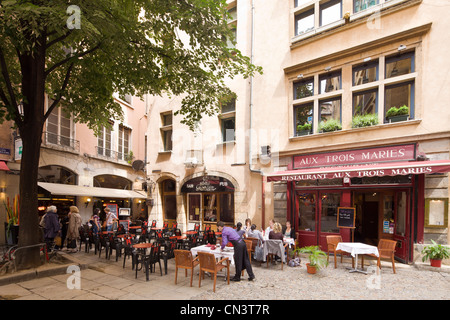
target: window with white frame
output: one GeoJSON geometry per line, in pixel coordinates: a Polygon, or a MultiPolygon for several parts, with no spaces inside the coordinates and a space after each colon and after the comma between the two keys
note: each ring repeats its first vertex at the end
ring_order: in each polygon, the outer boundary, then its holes
{"type": "MultiPolygon", "coordinates": [[[[74,146],[71,145],[72,129],[73,128],[71,116],[66,113],[61,106],[53,109],[49,116],[47,120],[46,135],[46,143],[58,145],[70,148],[74,146]]],[[[53,102],[53,100],[49,99],[48,103],[49,107],[53,102]]]]}
{"type": "Polygon", "coordinates": [[[130,157],[130,145],[131,129],[126,127],[122,125],[119,125],[118,138],[118,159],[121,160],[131,160],[130,157]]]}
{"type": "Polygon", "coordinates": [[[342,19],[342,0],[315,0],[311,1],[295,0],[294,5],[295,6],[294,11],[295,36],[299,36],[307,33],[317,28],[331,24],[342,19]],[[319,18],[316,22],[315,16],[318,15],[319,18]]]}
{"type": "Polygon", "coordinates": [[[168,112],[166,113],[162,113],[161,116],[161,120],[162,124],[161,128],[160,128],[162,141],[163,151],[172,151],[172,134],[173,130],[172,123],[173,119],[172,112],[168,112]]]}
{"type": "Polygon", "coordinates": [[[97,138],[98,141],[97,154],[101,156],[109,157],[113,157],[112,146],[112,132],[111,128],[107,127],[102,127],[99,134],[97,138]]]}
{"type": "Polygon", "coordinates": [[[236,117],[236,99],[233,98],[232,100],[225,104],[221,105],[220,123],[221,130],[222,142],[228,142],[235,141],[235,137],[236,123],[235,125],[236,117]]]}

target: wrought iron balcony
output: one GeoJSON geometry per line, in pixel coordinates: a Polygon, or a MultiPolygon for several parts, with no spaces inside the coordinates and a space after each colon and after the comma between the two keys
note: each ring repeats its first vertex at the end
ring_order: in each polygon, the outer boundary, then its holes
{"type": "Polygon", "coordinates": [[[43,132],[44,135],[42,143],[45,146],[61,150],[75,152],[79,153],[80,149],[80,141],[64,136],[63,136],[48,132],[43,132]]]}

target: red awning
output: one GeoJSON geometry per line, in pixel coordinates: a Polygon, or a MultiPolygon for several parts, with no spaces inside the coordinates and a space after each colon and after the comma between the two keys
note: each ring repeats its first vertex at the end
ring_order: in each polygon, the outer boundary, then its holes
{"type": "Polygon", "coordinates": [[[7,171],[9,171],[10,170],[6,164],[6,162],[2,161],[0,161],[0,170],[7,171]]]}
{"type": "Polygon", "coordinates": [[[344,178],[365,177],[386,176],[426,174],[450,172],[450,160],[434,160],[432,161],[421,161],[399,162],[381,163],[364,165],[316,168],[303,169],[275,172],[271,174],[267,175],[267,181],[290,181],[313,180],[344,178]]]}

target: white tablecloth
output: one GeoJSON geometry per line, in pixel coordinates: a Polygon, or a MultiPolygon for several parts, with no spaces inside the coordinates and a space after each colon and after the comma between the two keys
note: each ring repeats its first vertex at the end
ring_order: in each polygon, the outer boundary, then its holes
{"type": "Polygon", "coordinates": [[[221,247],[217,247],[215,250],[211,250],[211,248],[206,245],[201,245],[203,246],[199,246],[191,248],[191,252],[193,256],[193,257],[197,256],[199,251],[210,253],[214,254],[216,259],[221,259],[225,257],[229,258],[231,266],[232,265],[234,265],[234,248],[232,247],[225,247],[223,251],[221,253],[220,248],[221,247]]]}
{"type": "Polygon", "coordinates": [[[375,246],[368,245],[363,243],[355,242],[339,242],[336,248],[336,250],[340,250],[351,253],[353,257],[357,256],[359,254],[373,254],[378,257],[379,255],[378,248],[375,246]]]}

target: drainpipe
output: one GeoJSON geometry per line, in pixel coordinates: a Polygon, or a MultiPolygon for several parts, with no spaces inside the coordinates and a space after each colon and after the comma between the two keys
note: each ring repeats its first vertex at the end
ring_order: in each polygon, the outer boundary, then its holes
{"type": "MultiPolygon", "coordinates": [[[[264,230],[265,222],[264,224],[265,218],[265,198],[264,194],[265,192],[264,179],[263,174],[261,170],[257,170],[252,168],[252,128],[253,106],[253,76],[250,76],[250,108],[249,141],[249,169],[251,173],[258,173],[261,175],[262,191],[261,213],[262,215],[262,227],[264,230]]],[[[251,5],[251,50],[250,61],[253,65],[254,57],[254,13],[255,9],[254,4],[254,0],[252,0],[251,5]]]]}

